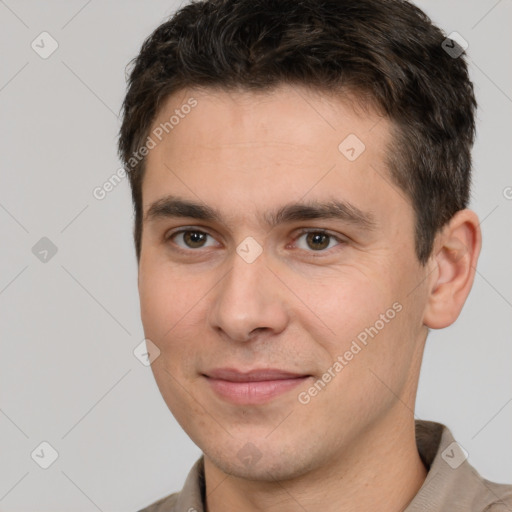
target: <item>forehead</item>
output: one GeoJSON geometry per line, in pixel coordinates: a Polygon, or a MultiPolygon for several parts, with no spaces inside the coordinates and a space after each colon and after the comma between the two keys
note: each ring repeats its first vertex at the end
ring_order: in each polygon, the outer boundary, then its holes
{"type": "Polygon", "coordinates": [[[383,116],[369,103],[365,104],[363,98],[348,91],[334,92],[316,90],[297,85],[283,84],[266,91],[229,90],[209,88],[181,90],[171,95],[164,101],[155,118],[151,132],[158,131],[163,137],[172,134],[175,141],[189,146],[191,130],[201,137],[200,144],[210,143],[217,146],[224,144],[263,142],[267,145],[288,144],[310,148],[330,147],[338,151],[338,143],[344,135],[353,134],[378,149],[389,141],[391,122],[383,116]]]}
{"type": "Polygon", "coordinates": [[[275,209],[292,199],[320,199],[323,195],[337,193],[342,201],[352,196],[352,205],[378,206],[387,193],[396,197],[397,191],[390,181],[386,161],[386,151],[391,138],[390,121],[370,108],[362,108],[354,96],[320,93],[299,86],[283,85],[270,91],[258,92],[199,89],[183,90],[170,96],[161,107],[149,133],[154,145],[147,156],[143,192],[144,213],[156,201],[167,193],[205,202],[219,209],[231,207],[238,212],[252,205],[260,211],[267,204],[275,209]]]}

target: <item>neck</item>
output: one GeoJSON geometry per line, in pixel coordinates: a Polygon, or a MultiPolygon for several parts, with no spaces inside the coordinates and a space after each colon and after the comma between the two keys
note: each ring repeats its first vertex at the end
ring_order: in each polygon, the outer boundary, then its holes
{"type": "Polygon", "coordinates": [[[397,414],[391,414],[369,429],[341,453],[337,452],[320,467],[315,468],[298,477],[282,481],[253,481],[224,474],[205,454],[204,459],[206,490],[206,512],[279,512],[302,512],[306,510],[321,510],[325,512],[361,512],[376,508],[381,512],[393,512],[404,509],[417,493],[427,476],[427,471],[420,458],[416,447],[414,419],[409,410],[406,417],[402,405],[399,418],[397,414]]]}

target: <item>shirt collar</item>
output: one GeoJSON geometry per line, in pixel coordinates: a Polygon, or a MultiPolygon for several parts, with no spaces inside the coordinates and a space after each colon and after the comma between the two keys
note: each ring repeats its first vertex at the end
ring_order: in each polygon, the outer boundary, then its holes
{"type": "MultiPolygon", "coordinates": [[[[403,512],[441,512],[447,510],[482,510],[491,503],[497,501],[504,491],[509,498],[512,487],[487,481],[469,464],[465,450],[455,441],[451,432],[446,426],[439,423],[422,420],[415,420],[416,442],[420,456],[428,471],[427,477],[418,492],[403,512]]],[[[205,492],[204,463],[204,454],[195,463],[188,475],[183,488],[177,497],[172,512],[204,512],[205,492]]]]}

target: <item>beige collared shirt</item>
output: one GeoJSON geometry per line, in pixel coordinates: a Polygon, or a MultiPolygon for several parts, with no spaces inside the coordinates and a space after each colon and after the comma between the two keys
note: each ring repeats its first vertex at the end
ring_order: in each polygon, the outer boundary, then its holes
{"type": "MultiPolygon", "coordinates": [[[[440,423],[421,420],[416,420],[416,442],[421,459],[429,470],[426,479],[416,495],[403,512],[512,512],[512,485],[495,483],[482,478],[466,459],[464,451],[455,441],[449,429],[440,423]]],[[[205,488],[204,475],[204,456],[201,456],[191,469],[181,492],[170,494],[138,512],[205,512],[204,505],[205,488]]]]}

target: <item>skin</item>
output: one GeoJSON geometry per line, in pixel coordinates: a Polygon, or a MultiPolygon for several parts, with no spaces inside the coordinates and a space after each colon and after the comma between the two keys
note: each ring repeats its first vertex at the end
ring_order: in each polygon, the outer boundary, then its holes
{"type": "Polygon", "coordinates": [[[138,281],[144,334],[162,351],[151,367],[164,400],[183,429],[204,453],[208,511],[333,511],[402,510],[419,490],[427,474],[416,449],[413,412],[427,328],[444,328],[456,320],[472,285],[481,239],[477,216],[470,210],[459,211],[437,235],[432,255],[425,267],[419,263],[414,250],[414,216],[411,203],[391,180],[385,161],[386,145],[391,142],[391,123],[372,110],[362,110],[348,95],[335,97],[284,84],[266,93],[201,90],[182,91],[169,97],[154,122],[154,127],[165,121],[193,95],[198,105],[148,153],[143,188],[143,211],[168,194],[209,205],[220,211],[222,222],[207,222],[193,218],[144,218],[138,281]],[[277,368],[311,375],[307,382],[261,405],[235,405],[214,394],[202,373],[218,367],[277,368]],[[269,228],[262,216],[292,201],[325,200],[335,197],[349,202],[375,217],[372,230],[336,218],[295,221],[269,228]],[[403,307],[307,405],[298,402],[298,394],[309,389],[350,347],[353,340],[397,302],[403,307]],[[355,134],[367,147],[356,160],[350,162],[337,147],[350,134],[355,134]],[[250,235],[264,251],[249,264],[235,250],[250,235]],[[333,235],[320,250],[299,229],[325,228],[333,235]],[[177,229],[207,232],[203,245],[194,245],[182,234],[169,238],[177,229]],[[244,464],[237,455],[250,441],[260,458],[244,464]]]}

